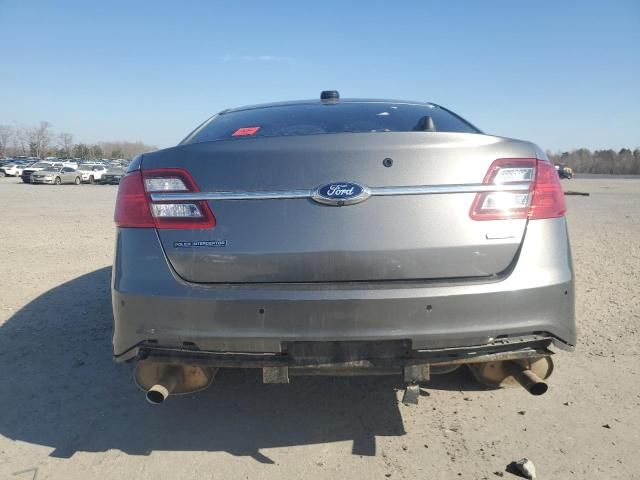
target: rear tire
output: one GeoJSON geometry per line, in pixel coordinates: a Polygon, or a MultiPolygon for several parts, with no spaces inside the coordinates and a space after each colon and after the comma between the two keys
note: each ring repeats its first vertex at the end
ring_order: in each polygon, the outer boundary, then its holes
{"type": "Polygon", "coordinates": [[[56,177],[54,181],[54,184],[57,185],[61,185],[61,179],[60,177],[56,177]]]}
{"type": "Polygon", "coordinates": [[[81,180],[80,177],[76,177],[74,183],[76,184],[74,185],[79,185],[81,184],[81,180]]]}

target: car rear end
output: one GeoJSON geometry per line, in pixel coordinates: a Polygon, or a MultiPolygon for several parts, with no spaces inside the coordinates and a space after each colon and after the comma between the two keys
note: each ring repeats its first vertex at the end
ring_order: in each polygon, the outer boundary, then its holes
{"type": "Polygon", "coordinates": [[[104,173],[100,179],[100,183],[105,184],[114,185],[118,185],[124,176],[126,171],[117,169],[119,170],[109,170],[104,173]]]}
{"type": "Polygon", "coordinates": [[[23,169],[20,175],[20,177],[24,183],[32,183],[32,176],[35,172],[39,172],[54,165],[49,162],[37,162],[32,165],[28,167],[23,169]]]}
{"type": "Polygon", "coordinates": [[[137,382],[159,399],[165,398],[152,389],[171,376],[177,394],[206,386],[218,367],[262,368],[265,381],[286,382],[290,374],[399,373],[412,385],[468,362],[478,379],[491,386],[525,381],[529,371],[541,382],[551,371],[551,345],[570,350],[575,343],[573,276],[564,210],[564,196],[555,170],[541,150],[531,143],[485,135],[456,115],[432,104],[373,101],[336,102],[273,106],[227,112],[201,127],[177,147],[138,156],[120,185],[116,209],[117,243],[113,275],[114,355],[117,360],[140,359],[137,382]]]}
{"type": "Polygon", "coordinates": [[[30,183],[35,184],[54,184],[56,176],[58,172],[43,170],[41,171],[35,172],[31,175],[30,179],[30,183]]]}
{"type": "Polygon", "coordinates": [[[28,168],[24,169],[20,175],[21,180],[25,183],[31,183],[31,175],[35,172],[40,170],[41,169],[28,168]]]}

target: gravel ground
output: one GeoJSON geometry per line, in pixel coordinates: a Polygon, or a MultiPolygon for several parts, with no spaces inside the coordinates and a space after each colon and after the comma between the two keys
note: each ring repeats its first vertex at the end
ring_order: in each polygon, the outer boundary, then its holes
{"type": "Polygon", "coordinates": [[[521,389],[491,391],[480,388],[464,370],[434,380],[418,406],[402,406],[398,382],[382,378],[294,378],[291,385],[261,385],[259,375],[252,371],[223,371],[215,386],[198,395],[173,398],[160,408],[149,406],[131,380],[131,365],[114,364],[110,356],[111,317],[109,283],[114,234],[112,215],[116,186],[36,186],[20,184],[15,178],[0,179],[0,245],[3,253],[0,268],[0,479],[175,478],[185,479],[260,478],[472,479],[515,478],[504,470],[511,461],[527,456],[535,462],[539,479],[640,479],[640,398],[639,355],[640,293],[640,179],[577,179],[563,183],[567,190],[589,192],[590,196],[568,196],[569,220],[577,280],[577,314],[580,344],[574,353],[559,353],[548,394],[534,398],[521,389]]]}

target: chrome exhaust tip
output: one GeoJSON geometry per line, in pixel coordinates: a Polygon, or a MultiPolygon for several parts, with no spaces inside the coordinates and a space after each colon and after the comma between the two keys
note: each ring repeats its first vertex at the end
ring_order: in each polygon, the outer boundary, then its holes
{"type": "Polygon", "coordinates": [[[169,390],[164,386],[160,384],[156,384],[149,389],[146,394],[146,398],[148,402],[155,405],[163,403],[170,394],[169,390]]]}
{"type": "Polygon", "coordinates": [[[158,383],[153,385],[146,393],[146,398],[148,402],[155,405],[163,403],[182,381],[183,376],[182,369],[176,366],[169,366],[164,369],[158,380],[158,383]]]}
{"type": "Polygon", "coordinates": [[[164,402],[169,396],[196,392],[207,388],[212,382],[219,369],[204,366],[175,364],[145,360],[140,360],[136,366],[134,377],[136,383],[145,393],[146,400],[151,404],[158,405],[164,402]]]}

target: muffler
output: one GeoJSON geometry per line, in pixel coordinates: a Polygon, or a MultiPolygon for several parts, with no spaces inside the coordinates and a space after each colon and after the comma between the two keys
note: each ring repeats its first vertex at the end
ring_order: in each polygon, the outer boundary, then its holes
{"type": "Polygon", "coordinates": [[[135,381],[139,388],[146,392],[146,400],[152,404],[161,404],[171,395],[193,393],[205,389],[210,386],[219,368],[205,366],[173,364],[148,360],[140,360],[137,365],[134,376],[135,381]]]}
{"type": "Polygon", "coordinates": [[[533,359],[525,359],[488,362],[468,365],[470,369],[477,381],[492,388],[511,387],[520,385],[533,395],[542,395],[548,390],[548,386],[545,380],[550,377],[553,371],[553,362],[550,356],[546,356],[533,359]]]}

